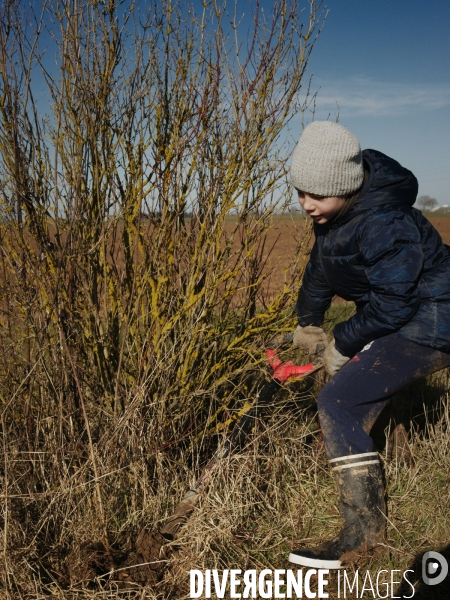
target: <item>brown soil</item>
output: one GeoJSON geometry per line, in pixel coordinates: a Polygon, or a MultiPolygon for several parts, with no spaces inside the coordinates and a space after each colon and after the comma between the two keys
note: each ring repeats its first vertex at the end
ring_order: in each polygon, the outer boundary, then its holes
{"type": "Polygon", "coordinates": [[[64,561],[64,568],[70,587],[80,587],[96,588],[101,582],[102,586],[110,584],[119,589],[134,589],[148,585],[154,585],[162,580],[165,570],[173,557],[174,553],[160,533],[148,530],[142,530],[136,541],[135,548],[124,549],[120,551],[113,549],[108,553],[103,545],[87,542],[78,547],[73,548],[64,561]]]}
{"type": "Polygon", "coordinates": [[[398,423],[390,434],[388,441],[388,449],[386,458],[387,462],[392,461],[400,465],[401,464],[410,468],[414,467],[414,460],[409,445],[408,434],[403,423],[398,423]]]}
{"type": "Polygon", "coordinates": [[[436,228],[440,234],[442,238],[444,243],[450,245],[450,217],[428,217],[428,219],[432,224],[436,228]]]}
{"type": "MultiPolygon", "coordinates": [[[[271,273],[264,287],[264,293],[269,295],[278,293],[282,290],[287,277],[286,270],[293,260],[298,247],[299,240],[303,239],[305,235],[309,235],[310,227],[310,222],[302,216],[296,216],[292,218],[282,218],[268,231],[263,256],[265,262],[263,271],[266,273],[271,272],[271,273]]],[[[307,248],[312,248],[313,240],[311,235],[307,248]]],[[[235,243],[237,246],[238,240],[235,243]]]]}
{"type": "MultiPolygon", "coordinates": [[[[298,246],[298,241],[304,238],[306,232],[310,230],[311,223],[308,219],[301,215],[274,217],[275,225],[268,231],[263,254],[264,265],[263,272],[272,272],[266,283],[264,293],[269,295],[278,293],[282,289],[286,279],[286,268],[291,263],[298,246]]],[[[433,217],[427,214],[427,218],[439,232],[444,242],[450,245],[450,216],[437,216],[433,217]]],[[[119,269],[123,266],[123,251],[119,244],[116,259],[116,264],[119,269]]],[[[231,218],[226,227],[228,235],[234,229],[235,225],[231,218]]],[[[235,251],[240,244],[239,235],[236,235],[234,246],[235,251]]],[[[312,246],[313,240],[311,235],[308,246],[312,246]]],[[[0,269],[0,277],[4,276],[0,269]]]]}
{"type": "Polygon", "coordinates": [[[69,553],[64,561],[64,567],[70,586],[87,585],[92,582],[97,578],[103,576],[110,571],[113,566],[111,558],[102,543],[85,542],[79,546],[75,546],[69,553]]]}
{"type": "MultiPolygon", "coordinates": [[[[266,256],[267,258],[266,269],[274,269],[268,284],[268,293],[276,292],[282,289],[285,276],[284,270],[287,264],[291,260],[296,248],[296,239],[301,238],[304,234],[305,228],[307,221],[302,217],[298,216],[291,219],[281,219],[277,225],[268,233],[266,245],[266,256]]],[[[427,215],[428,219],[439,232],[443,240],[443,242],[450,245],[450,217],[432,217],[427,215]]]]}
{"type": "Polygon", "coordinates": [[[117,574],[120,581],[131,582],[142,585],[154,584],[161,580],[162,576],[170,558],[170,553],[166,547],[167,541],[162,537],[160,533],[143,529],[139,535],[136,544],[136,550],[126,560],[117,574]]]}

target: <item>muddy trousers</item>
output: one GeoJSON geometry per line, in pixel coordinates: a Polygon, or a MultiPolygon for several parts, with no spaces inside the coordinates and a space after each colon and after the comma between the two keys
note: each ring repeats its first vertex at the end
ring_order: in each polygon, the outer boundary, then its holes
{"type": "Polygon", "coordinates": [[[327,383],[318,396],[318,404],[319,416],[327,457],[336,468],[345,468],[341,463],[355,464],[365,460],[377,460],[373,454],[373,443],[369,433],[378,416],[393,394],[415,380],[446,367],[450,366],[450,354],[444,353],[408,340],[399,334],[395,333],[374,341],[357,354],[327,383]]]}

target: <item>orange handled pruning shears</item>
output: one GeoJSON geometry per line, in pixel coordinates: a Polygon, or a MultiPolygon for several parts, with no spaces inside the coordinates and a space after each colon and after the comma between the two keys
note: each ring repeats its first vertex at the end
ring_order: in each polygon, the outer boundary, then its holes
{"type": "Polygon", "coordinates": [[[309,363],[305,365],[296,365],[291,361],[282,362],[277,353],[277,349],[268,349],[266,351],[266,355],[269,365],[274,369],[273,379],[280,381],[280,383],[284,383],[289,379],[299,379],[318,370],[323,366],[321,362],[309,363]]]}

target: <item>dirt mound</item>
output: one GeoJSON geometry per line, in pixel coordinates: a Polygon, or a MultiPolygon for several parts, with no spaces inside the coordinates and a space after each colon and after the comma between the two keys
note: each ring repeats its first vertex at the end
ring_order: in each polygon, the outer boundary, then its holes
{"type": "Polygon", "coordinates": [[[85,542],[81,546],[73,548],[64,561],[64,570],[69,587],[82,586],[93,588],[113,582],[119,588],[153,585],[162,580],[166,568],[173,554],[172,550],[167,546],[167,542],[160,533],[148,530],[142,530],[136,541],[135,547],[114,547],[107,551],[104,545],[100,543],[85,542]]]}
{"type": "Polygon", "coordinates": [[[87,541],[80,545],[73,548],[68,554],[64,561],[64,570],[70,586],[88,585],[100,577],[104,577],[113,567],[112,559],[102,543],[95,543],[87,541]]]}
{"type": "Polygon", "coordinates": [[[170,554],[166,545],[167,541],[163,538],[159,532],[150,531],[144,529],[140,533],[136,542],[136,547],[135,552],[131,553],[117,574],[118,579],[122,581],[131,582],[143,585],[153,584],[162,579],[165,568],[169,562],[170,554]]]}

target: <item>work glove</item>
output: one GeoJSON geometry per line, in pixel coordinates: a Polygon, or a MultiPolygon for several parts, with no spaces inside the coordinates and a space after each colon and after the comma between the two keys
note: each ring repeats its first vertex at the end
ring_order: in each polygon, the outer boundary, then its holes
{"type": "Polygon", "coordinates": [[[322,328],[310,325],[304,327],[298,326],[295,331],[293,337],[293,345],[298,348],[316,356],[322,356],[328,344],[328,338],[322,328]]]}
{"type": "Polygon", "coordinates": [[[336,349],[335,344],[334,338],[333,341],[328,344],[324,352],[323,357],[323,363],[326,371],[330,376],[334,376],[351,358],[344,356],[336,349]]]}
{"type": "Polygon", "coordinates": [[[284,333],[278,334],[271,339],[267,344],[267,348],[274,350],[286,344],[292,343],[294,332],[284,333]]]}

